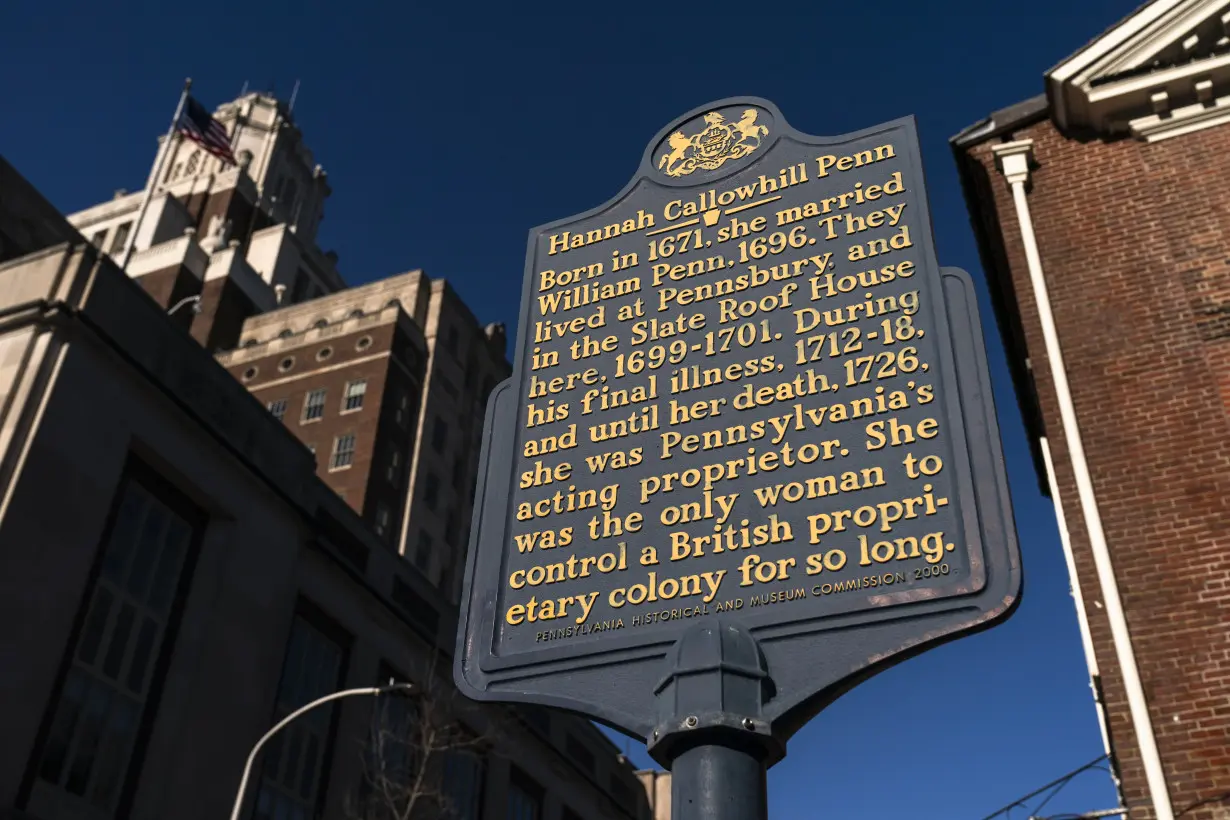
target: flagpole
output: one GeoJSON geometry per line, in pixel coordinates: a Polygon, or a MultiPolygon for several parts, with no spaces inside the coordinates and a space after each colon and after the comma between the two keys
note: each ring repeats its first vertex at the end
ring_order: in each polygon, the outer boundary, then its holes
{"type": "Polygon", "coordinates": [[[159,156],[151,178],[148,184],[134,225],[127,239],[126,245],[120,266],[122,270],[126,271],[134,252],[136,239],[140,228],[151,201],[154,190],[158,183],[162,169],[171,150],[171,141],[174,136],[191,88],[192,80],[188,78],[185,83],[167,134],[164,149],[159,152],[159,156]]]}

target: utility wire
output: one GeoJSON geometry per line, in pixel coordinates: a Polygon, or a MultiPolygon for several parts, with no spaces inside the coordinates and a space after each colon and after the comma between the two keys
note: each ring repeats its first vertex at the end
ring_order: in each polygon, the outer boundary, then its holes
{"type": "MultiPolygon", "coordinates": [[[[992,820],[1018,807],[1024,808],[1024,802],[1055,787],[1055,794],[1072,779],[1085,771],[1098,767],[1098,764],[1108,759],[1108,755],[1103,755],[1053,781],[1052,781],[994,812],[981,819],[984,820],[992,820]]],[[[1043,801],[1043,805],[1053,797],[1054,792],[1043,801]]]]}

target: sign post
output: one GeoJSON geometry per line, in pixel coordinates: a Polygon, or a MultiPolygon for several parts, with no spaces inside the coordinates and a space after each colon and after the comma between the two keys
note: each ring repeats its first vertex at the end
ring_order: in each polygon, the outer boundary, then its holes
{"type": "Polygon", "coordinates": [[[1006,619],[1020,599],[1021,570],[975,294],[969,276],[936,261],[915,124],[911,117],[835,138],[795,132],[768,100],[740,98],[715,102],[682,117],[652,140],[634,179],[605,206],[531,231],[513,374],[489,399],[454,673],[461,690],[474,699],[534,703],[575,711],[645,740],[651,756],[672,771],[674,817],[755,820],[766,817],[765,770],[783,757],[790,736],[849,687],[914,654],[1006,619]]]}

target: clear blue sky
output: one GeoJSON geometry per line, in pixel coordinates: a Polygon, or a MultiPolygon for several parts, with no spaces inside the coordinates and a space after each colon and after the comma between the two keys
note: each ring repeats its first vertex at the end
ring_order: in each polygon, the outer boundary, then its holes
{"type": "MultiPolygon", "coordinates": [[[[482,321],[514,322],[529,228],[601,204],[625,184],[651,135],[681,113],[716,98],[749,93],[773,100],[797,129],[835,135],[913,112],[919,120],[941,263],[982,275],[946,139],[989,112],[1041,92],[1043,72],[1135,7],[1136,0],[1036,0],[1029,5],[971,0],[766,3],[462,3],[65,3],[10,3],[0,24],[0,151],[60,208],[72,211],[142,185],[185,76],[194,77],[196,96],[209,107],[235,96],[246,82],[287,96],[296,78],[303,80],[295,115],[333,187],[320,242],[338,251],[343,274],[353,285],[414,268],[451,280],[482,321]]],[[[1025,600],[1011,622],[900,665],[848,694],[793,739],[788,758],[769,773],[773,820],[850,819],[975,820],[1102,752],[1052,507],[1039,493],[997,334],[988,324],[992,365],[1025,566],[1025,600]]],[[[1086,773],[1047,806],[1046,815],[1112,807],[1114,798],[1107,776],[1086,773]]]]}

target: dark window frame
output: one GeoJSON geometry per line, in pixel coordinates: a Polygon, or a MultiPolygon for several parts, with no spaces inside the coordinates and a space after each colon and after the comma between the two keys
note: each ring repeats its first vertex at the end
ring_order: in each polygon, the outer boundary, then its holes
{"type": "MultiPolygon", "coordinates": [[[[543,820],[545,805],[546,788],[540,783],[517,766],[511,764],[509,772],[509,782],[506,800],[505,814],[508,815],[514,788],[529,797],[536,806],[536,811],[532,820],[543,820]]],[[[524,820],[520,816],[513,820],[524,820]]]]}
{"type": "Polygon", "coordinates": [[[286,398],[282,398],[267,402],[267,409],[276,420],[284,421],[285,413],[288,406],[288,402],[286,398]]]}
{"type": "Polygon", "coordinates": [[[16,808],[25,809],[31,797],[54,718],[79,645],[116,521],[129,484],[134,483],[187,522],[192,532],[186,551],[156,660],[150,674],[148,691],[137,726],[126,770],[121,779],[112,817],[125,817],[129,815],[144,765],[153,728],[157,720],[167,676],[174,659],[177,640],[209,519],[209,514],[164,474],[131,453],[120,472],[75,615],[53,684],[43,705],[43,716],[14,802],[16,808]]]}
{"type": "Polygon", "coordinates": [[[436,452],[442,454],[447,450],[449,434],[449,426],[447,420],[438,415],[434,417],[430,440],[431,448],[436,452]]]}
{"type": "Polygon", "coordinates": [[[133,221],[130,221],[119,224],[116,228],[111,240],[109,254],[117,254],[123,251],[127,245],[131,236],[133,227],[133,221]]]}
{"type": "Polygon", "coordinates": [[[327,388],[314,388],[305,392],[303,407],[300,417],[300,424],[318,421],[323,418],[328,392],[327,388]],[[319,401],[312,400],[314,396],[319,396],[319,401]]]}
{"type": "MultiPolygon", "coordinates": [[[[294,610],[282,640],[283,655],[276,688],[273,693],[268,724],[273,727],[283,717],[279,716],[278,704],[292,637],[296,621],[301,620],[339,647],[338,675],[335,690],[345,687],[354,646],[355,637],[321,607],[301,594],[296,600],[294,610]]],[[[312,809],[311,818],[319,817],[326,802],[334,754],[336,750],[341,711],[341,705],[336,702],[328,707],[330,711],[329,727],[324,738],[324,745],[315,793],[311,799],[312,809]]],[[[268,749],[277,747],[270,743],[261,753],[258,765],[254,766],[249,790],[245,798],[246,812],[242,815],[252,820],[257,816],[258,799],[264,778],[268,749]]]]}

